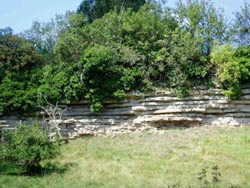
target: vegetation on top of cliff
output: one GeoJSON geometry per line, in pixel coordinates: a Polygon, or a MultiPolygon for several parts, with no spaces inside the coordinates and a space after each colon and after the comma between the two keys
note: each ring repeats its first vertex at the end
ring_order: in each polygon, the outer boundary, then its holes
{"type": "Polygon", "coordinates": [[[78,8],[77,12],[68,12],[62,16],[58,16],[49,23],[34,22],[33,26],[28,30],[15,36],[10,28],[0,29],[0,115],[20,114],[37,110],[40,94],[47,96],[48,102],[64,101],[69,103],[85,99],[89,99],[91,103],[91,110],[96,111],[103,109],[103,100],[112,99],[120,100],[131,90],[149,91],[155,86],[162,86],[175,89],[179,96],[185,96],[194,85],[206,85],[210,87],[221,86],[225,95],[234,98],[240,97],[242,84],[247,83],[250,78],[250,47],[249,39],[250,5],[246,1],[244,7],[236,13],[231,25],[220,9],[216,9],[211,1],[205,0],[195,0],[179,1],[173,9],[153,1],[120,1],[107,0],[103,1],[91,0],[84,0],[78,8]]]}

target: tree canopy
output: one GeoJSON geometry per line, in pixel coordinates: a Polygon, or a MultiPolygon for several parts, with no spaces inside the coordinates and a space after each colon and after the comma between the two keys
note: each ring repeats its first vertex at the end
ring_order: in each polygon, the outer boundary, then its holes
{"type": "Polygon", "coordinates": [[[165,87],[173,89],[181,97],[185,96],[194,86],[221,87],[225,95],[234,98],[240,97],[242,85],[249,82],[250,76],[250,49],[248,41],[249,35],[247,22],[250,5],[246,2],[244,7],[237,13],[234,19],[234,27],[230,26],[224,16],[223,11],[216,9],[211,1],[205,0],[188,0],[184,2],[180,0],[174,8],[162,6],[154,1],[147,2],[143,0],[134,1],[110,0],[101,1],[95,0],[84,0],[78,8],[77,12],[69,12],[64,15],[59,16],[47,23],[34,22],[33,26],[22,34],[14,35],[11,28],[0,29],[0,115],[30,113],[37,109],[40,95],[46,96],[49,102],[73,103],[82,100],[89,100],[91,111],[99,111],[105,108],[104,101],[109,99],[120,100],[129,92],[134,91],[146,92],[151,91],[156,87],[165,87]]]}
{"type": "Polygon", "coordinates": [[[233,32],[236,44],[240,45],[241,46],[249,46],[250,44],[250,3],[246,1],[245,0],[244,6],[240,8],[242,9],[239,11],[235,12],[235,17],[233,27],[234,31],[233,32]]]}
{"type": "Polygon", "coordinates": [[[146,3],[146,0],[83,0],[79,6],[77,10],[78,13],[82,13],[83,14],[87,17],[89,22],[93,22],[95,19],[100,18],[107,13],[111,11],[115,11],[118,13],[129,8],[130,8],[134,11],[138,11],[140,7],[146,3]]]}

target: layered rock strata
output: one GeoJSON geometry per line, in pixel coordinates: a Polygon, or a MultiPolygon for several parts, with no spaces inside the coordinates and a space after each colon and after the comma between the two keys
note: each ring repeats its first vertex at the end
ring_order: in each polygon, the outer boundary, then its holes
{"type": "Polygon", "coordinates": [[[114,102],[110,101],[105,104],[104,112],[94,113],[89,111],[89,105],[86,103],[80,103],[68,106],[69,110],[64,115],[64,119],[60,123],[63,135],[71,137],[75,137],[83,135],[111,135],[137,131],[146,130],[152,131],[161,130],[179,127],[187,127],[201,125],[239,126],[241,125],[250,124],[250,89],[243,89],[243,96],[238,100],[231,100],[224,96],[219,89],[205,90],[200,89],[193,92],[190,96],[183,98],[179,98],[171,92],[167,91],[159,91],[153,94],[141,96],[136,94],[130,95],[124,100],[120,102],[114,102]]]}
{"type": "Polygon", "coordinates": [[[208,90],[202,89],[198,89],[186,98],[178,98],[173,92],[167,91],[158,91],[153,94],[144,95],[132,94],[127,96],[125,100],[119,102],[113,101],[107,101],[103,112],[96,113],[90,112],[88,102],[84,101],[76,104],[67,105],[68,110],[64,113],[63,118],[56,121],[60,126],[62,135],[68,138],[73,138],[85,135],[113,135],[139,131],[148,130],[154,132],[167,129],[179,127],[187,127],[201,125],[239,126],[242,125],[250,124],[250,89],[243,89],[243,96],[238,100],[231,100],[224,96],[219,89],[214,89],[208,90]]]}

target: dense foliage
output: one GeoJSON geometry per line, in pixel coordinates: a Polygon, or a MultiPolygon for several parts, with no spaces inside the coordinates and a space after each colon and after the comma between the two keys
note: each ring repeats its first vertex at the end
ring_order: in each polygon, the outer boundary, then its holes
{"type": "Polygon", "coordinates": [[[16,165],[18,169],[18,173],[23,173],[31,175],[34,175],[41,172],[42,168],[41,164],[42,160],[51,159],[55,157],[59,154],[59,149],[57,144],[50,141],[47,133],[41,130],[39,126],[30,126],[21,125],[14,131],[9,131],[5,132],[4,139],[4,143],[1,143],[0,148],[1,149],[0,160],[1,163],[5,162],[9,162],[16,165]]]}
{"type": "Polygon", "coordinates": [[[239,47],[238,49],[234,49],[232,46],[227,44],[228,45],[219,46],[215,47],[212,53],[211,52],[212,61],[217,67],[217,80],[222,86],[225,95],[231,98],[236,99],[240,97],[242,93],[241,91],[242,87],[242,84],[247,83],[249,83],[248,82],[250,78],[250,46],[239,47]]]}
{"type": "Polygon", "coordinates": [[[119,1],[107,0],[103,1],[93,0],[84,0],[80,5],[76,13],[68,12],[62,16],[58,16],[49,23],[34,22],[32,28],[19,35],[14,35],[10,28],[0,29],[0,114],[20,114],[35,111],[40,95],[46,96],[49,102],[64,102],[69,103],[86,99],[90,101],[92,111],[99,111],[103,109],[103,102],[108,99],[120,100],[130,91],[138,90],[142,92],[150,91],[156,87],[165,87],[174,89],[179,96],[185,96],[193,86],[201,85],[211,87],[222,87],[226,96],[233,98],[240,98],[242,85],[248,82],[250,78],[249,18],[250,10],[248,2],[239,12],[236,12],[233,25],[229,25],[220,9],[216,9],[211,1],[203,0],[195,0],[179,1],[174,8],[168,8],[166,3],[163,7],[155,1],[119,1]]]}
{"type": "Polygon", "coordinates": [[[36,93],[35,91],[39,84],[39,78],[37,74],[44,63],[41,54],[35,50],[34,45],[23,38],[14,35],[8,34],[0,37],[0,113],[8,114],[11,113],[19,113],[23,111],[28,111],[32,110],[35,105],[36,97],[36,93]]]}

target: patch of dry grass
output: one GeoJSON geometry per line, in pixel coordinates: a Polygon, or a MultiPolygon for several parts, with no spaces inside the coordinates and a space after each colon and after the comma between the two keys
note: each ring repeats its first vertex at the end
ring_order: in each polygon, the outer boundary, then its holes
{"type": "Polygon", "coordinates": [[[202,187],[198,178],[199,173],[203,168],[207,173],[207,180],[212,182],[212,167],[218,166],[218,170],[221,174],[219,183],[214,187],[233,187],[250,188],[250,127],[240,128],[200,127],[182,130],[169,130],[162,134],[158,134],[154,135],[146,132],[145,133],[125,135],[113,138],[95,137],[78,139],[62,147],[62,156],[53,161],[58,163],[62,166],[68,167],[64,173],[60,173],[55,171],[40,177],[25,177],[7,176],[5,175],[0,177],[0,188],[19,187],[36,188],[40,187],[57,188],[80,188],[84,187],[93,188],[156,188],[173,187],[172,185],[177,184],[181,187],[202,187]]]}

